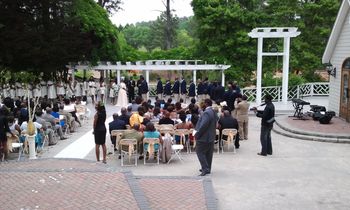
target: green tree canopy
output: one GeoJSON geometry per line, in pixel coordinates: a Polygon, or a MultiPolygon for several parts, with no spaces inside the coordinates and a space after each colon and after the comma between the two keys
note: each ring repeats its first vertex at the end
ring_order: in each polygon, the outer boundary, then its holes
{"type": "Polygon", "coordinates": [[[111,23],[105,10],[99,6],[92,0],[19,0],[15,1],[0,1],[0,41],[0,66],[16,71],[24,71],[43,72],[47,74],[58,71],[62,71],[69,62],[80,61],[91,61],[95,63],[101,60],[109,60],[113,61],[119,59],[119,50],[117,29],[111,23]]]}

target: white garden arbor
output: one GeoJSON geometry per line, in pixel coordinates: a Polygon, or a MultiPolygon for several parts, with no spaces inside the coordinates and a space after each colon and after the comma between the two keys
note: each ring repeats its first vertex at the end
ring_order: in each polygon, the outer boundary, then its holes
{"type": "Polygon", "coordinates": [[[117,72],[117,78],[118,84],[120,81],[120,74],[122,70],[137,70],[145,73],[145,79],[149,85],[149,71],[162,71],[177,70],[192,71],[193,75],[193,80],[196,84],[197,71],[201,70],[210,71],[217,71],[221,72],[221,82],[224,87],[225,85],[225,76],[224,71],[232,66],[228,65],[216,64],[208,64],[200,60],[146,60],[148,61],[124,62],[126,63],[118,62],[114,63],[110,62],[101,62],[96,66],[90,66],[86,64],[79,63],[76,65],[70,65],[66,67],[73,69],[92,70],[96,70],[109,71],[109,70],[117,72]]]}
{"type": "Polygon", "coordinates": [[[257,89],[256,98],[256,103],[261,105],[262,95],[262,56],[283,56],[283,67],[282,90],[282,102],[287,105],[288,95],[289,66],[290,48],[290,37],[297,37],[300,33],[296,27],[276,27],[274,28],[254,28],[248,35],[253,38],[258,38],[257,59],[257,78],[256,91],[257,89]],[[283,38],[283,52],[263,52],[263,38],[283,38]]]}

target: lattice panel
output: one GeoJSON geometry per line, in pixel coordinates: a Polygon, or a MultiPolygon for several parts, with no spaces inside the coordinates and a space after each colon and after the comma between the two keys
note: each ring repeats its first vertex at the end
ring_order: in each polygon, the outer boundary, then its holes
{"type": "Polygon", "coordinates": [[[320,83],[315,83],[312,85],[314,86],[313,89],[314,92],[313,95],[329,95],[329,84],[327,83],[328,84],[320,83]]]}

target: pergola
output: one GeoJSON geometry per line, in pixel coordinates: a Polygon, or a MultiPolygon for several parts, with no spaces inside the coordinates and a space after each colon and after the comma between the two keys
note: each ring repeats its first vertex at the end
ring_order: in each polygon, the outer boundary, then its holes
{"type": "Polygon", "coordinates": [[[118,62],[114,63],[110,62],[101,62],[96,66],[90,66],[87,64],[80,63],[79,61],[77,65],[72,65],[66,66],[71,69],[94,70],[110,71],[109,70],[117,72],[117,78],[118,84],[120,81],[120,74],[121,70],[137,70],[145,72],[145,79],[149,84],[149,71],[161,71],[176,70],[193,71],[193,80],[195,84],[197,75],[196,76],[197,71],[201,70],[212,71],[221,71],[222,79],[222,85],[225,86],[225,76],[224,71],[232,66],[228,65],[216,64],[210,64],[204,63],[200,60],[146,60],[148,61],[124,62],[126,63],[118,62]]]}
{"type": "Polygon", "coordinates": [[[288,95],[289,66],[290,48],[290,37],[296,37],[301,34],[296,27],[276,27],[274,28],[254,28],[248,35],[253,38],[258,38],[257,61],[257,83],[256,88],[257,92],[256,97],[256,101],[259,105],[261,103],[262,93],[261,81],[262,79],[262,56],[283,56],[283,67],[282,90],[282,102],[287,105],[288,95]],[[283,52],[263,52],[263,38],[283,38],[283,52]]]}

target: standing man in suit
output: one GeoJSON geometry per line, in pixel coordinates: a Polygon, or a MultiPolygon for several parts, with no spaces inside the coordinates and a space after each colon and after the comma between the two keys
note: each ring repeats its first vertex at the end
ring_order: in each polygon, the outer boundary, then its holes
{"type": "Polygon", "coordinates": [[[198,80],[197,90],[198,102],[200,102],[205,99],[204,89],[204,85],[202,81],[199,79],[198,80]]]}
{"type": "Polygon", "coordinates": [[[161,80],[162,79],[158,77],[157,80],[158,81],[157,84],[156,91],[158,98],[159,99],[161,99],[159,100],[163,99],[163,85],[161,80]]]}
{"type": "Polygon", "coordinates": [[[195,98],[196,94],[195,93],[196,89],[195,91],[196,88],[194,83],[192,79],[190,82],[189,88],[189,92],[188,95],[190,99],[193,98],[195,98]]]}
{"type": "Polygon", "coordinates": [[[126,82],[127,89],[128,91],[128,95],[129,103],[131,103],[135,98],[135,86],[136,86],[135,82],[132,77],[126,82]]]}
{"type": "Polygon", "coordinates": [[[174,96],[175,102],[178,102],[179,100],[180,87],[180,83],[178,79],[179,78],[175,78],[175,80],[172,90],[172,92],[174,96]]]}
{"type": "Polygon", "coordinates": [[[216,133],[217,115],[211,106],[212,106],[212,101],[209,99],[205,99],[203,107],[204,112],[203,112],[196,125],[196,130],[195,134],[196,142],[196,150],[197,156],[201,165],[200,173],[201,172],[200,176],[204,176],[211,173],[211,169],[215,137],[216,133]]]}
{"type": "Polygon", "coordinates": [[[171,93],[172,89],[171,85],[170,80],[167,80],[164,88],[165,101],[167,100],[171,97],[172,93],[172,91],[171,93]]]}
{"type": "Polygon", "coordinates": [[[273,126],[275,114],[275,108],[272,102],[272,96],[266,94],[265,99],[266,108],[262,111],[258,111],[255,106],[255,108],[253,109],[256,114],[256,116],[262,118],[261,121],[261,127],[260,140],[262,148],[260,152],[257,154],[263,156],[272,155],[271,131],[273,126]]]}
{"type": "Polygon", "coordinates": [[[147,80],[146,82],[143,76],[141,76],[140,79],[141,79],[140,88],[141,95],[143,100],[146,101],[148,100],[148,95],[147,95],[149,90],[148,89],[148,85],[147,80]]]}
{"type": "Polygon", "coordinates": [[[180,99],[181,97],[184,101],[184,103],[186,103],[187,87],[186,80],[183,78],[182,78],[180,86],[180,91],[181,95],[180,99]]]}
{"type": "Polygon", "coordinates": [[[248,113],[250,104],[247,101],[247,96],[243,95],[242,97],[238,97],[235,102],[234,106],[235,106],[236,113],[236,117],[239,125],[239,132],[240,140],[247,140],[248,138],[248,118],[249,120],[248,113]]]}

